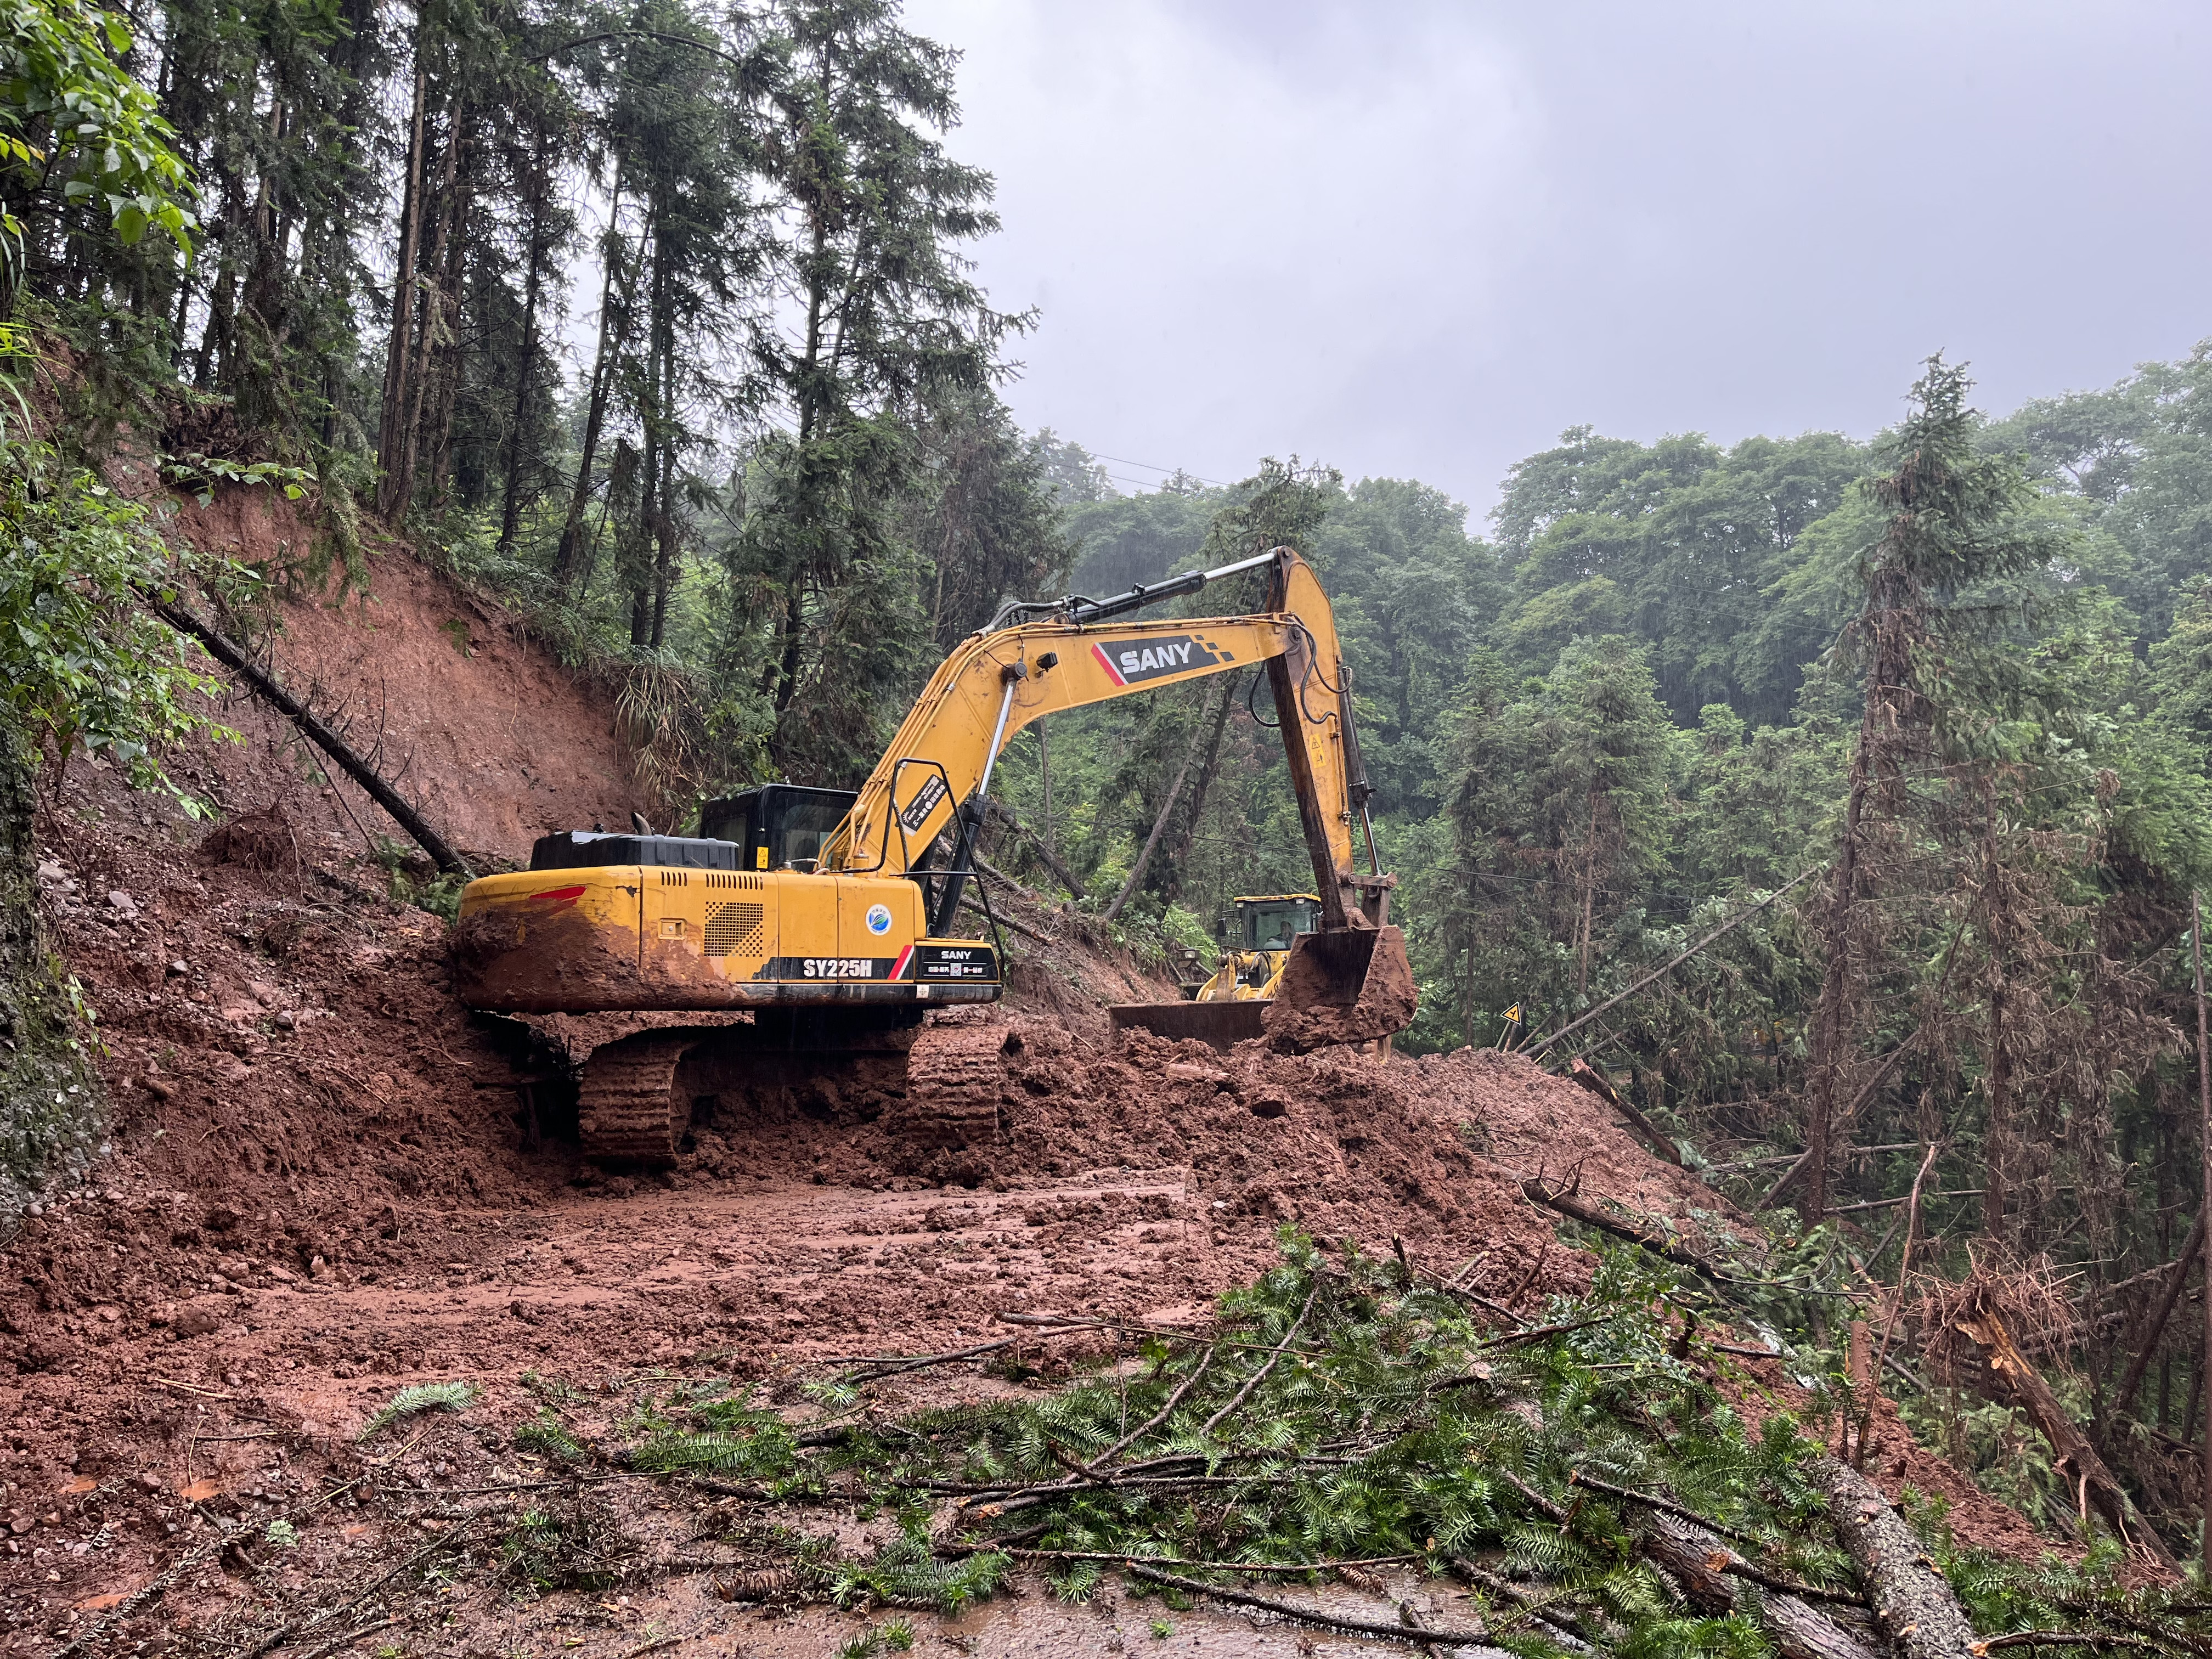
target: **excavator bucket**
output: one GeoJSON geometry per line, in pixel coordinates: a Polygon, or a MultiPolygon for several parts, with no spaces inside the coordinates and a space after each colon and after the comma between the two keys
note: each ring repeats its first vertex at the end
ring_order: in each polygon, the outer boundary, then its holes
{"type": "Polygon", "coordinates": [[[1410,1024],[1419,998],[1401,930],[1388,927],[1349,928],[1301,935],[1293,946],[1275,998],[1272,1000],[1120,1005],[1108,1010],[1115,1029],[1140,1027],[1171,1039],[1195,1038],[1224,1049],[1237,1042],[1267,1036],[1277,1048],[1292,1052],[1368,1042],[1393,1035],[1410,1024]]]}
{"type": "Polygon", "coordinates": [[[1300,936],[1295,942],[1274,1000],[1266,1006],[1264,1029],[1274,1048],[1298,1054],[1327,1046],[1363,1042],[1392,1036],[1409,1024],[1418,1005],[1417,988],[1401,931],[1394,926],[1325,930],[1300,936]]]}
{"type": "Polygon", "coordinates": [[[1224,1050],[1237,1042],[1259,1038],[1265,1035],[1261,1016],[1268,1003],[1248,1000],[1115,1005],[1108,1010],[1115,1030],[1139,1027],[1170,1039],[1197,1039],[1224,1050]]]}

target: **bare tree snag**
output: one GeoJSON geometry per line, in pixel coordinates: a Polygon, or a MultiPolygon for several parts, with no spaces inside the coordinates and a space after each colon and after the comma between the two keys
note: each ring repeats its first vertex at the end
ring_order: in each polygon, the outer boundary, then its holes
{"type": "Polygon", "coordinates": [[[280,711],[374,799],[432,860],[441,872],[473,877],[471,868],[395,788],[281,684],[253,665],[240,647],[180,605],[143,594],[149,606],[177,629],[198,641],[218,662],[243,678],[252,691],[280,711]]]}
{"type": "Polygon", "coordinates": [[[1911,1530],[1876,1486],[1844,1462],[1823,1454],[1808,1466],[1814,1480],[1825,1491],[1839,1539],[1857,1567],[1872,1598],[1877,1620],[1905,1659],[1972,1659],[1976,1636],[1962,1608],[1911,1530]]]}

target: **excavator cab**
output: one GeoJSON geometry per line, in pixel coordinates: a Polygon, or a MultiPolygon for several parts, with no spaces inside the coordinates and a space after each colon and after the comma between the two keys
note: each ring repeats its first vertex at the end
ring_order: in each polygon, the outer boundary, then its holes
{"type": "Polygon", "coordinates": [[[738,867],[744,871],[811,870],[817,865],[825,844],[849,812],[858,792],[780,784],[767,785],[706,802],[702,807],[700,835],[704,838],[735,843],[738,848],[738,867]]]}
{"type": "Polygon", "coordinates": [[[1297,937],[1316,931],[1321,924],[1321,902],[1316,895],[1304,894],[1293,896],[1237,898],[1234,902],[1240,948],[1248,951],[1279,952],[1289,951],[1297,937]]]}

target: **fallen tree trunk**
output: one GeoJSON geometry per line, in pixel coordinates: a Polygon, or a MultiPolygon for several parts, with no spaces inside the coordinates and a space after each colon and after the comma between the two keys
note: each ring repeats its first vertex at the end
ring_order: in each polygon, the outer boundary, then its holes
{"type": "Polygon", "coordinates": [[[1079,901],[1085,896],[1084,889],[1073,872],[1037,832],[1021,822],[1011,810],[995,799],[989,799],[986,804],[987,815],[998,817],[1015,831],[1027,838],[1047,869],[1066,887],[1071,896],[1079,901]]]}
{"type": "Polygon", "coordinates": [[[1568,1076],[1614,1108],[1656,1154],[1678,1167],[1683,1163],[1680,1148],[1650,1119],[1619,1091],[1610,1080],[1578,1056],[1571,1062],[1568,1076]]]}
{"type": "MultiPolygon", "coordinates": [[[[1646,1558],[1674,1575],[1687,1598],[1701,1611],[1721,1615],[1734,1610],[1745,1559],[1710,1533],[1662,1512],[1655,1516],[1655,1528],[1638,1541],[1646,1558]]],[[[1784,1659],[1880,1659],[1871,1648],[1796,1595],[1753,1589],[1759,1619],[1784,1659]]]]}
{"type": "Polygon", "coordinates": [[[253,665],[240,647],[179,605],[142,592],[146,604],[172,626],[198,641],[216,660],[244,679],[253,693],[276,708],[374,799],[433,860],[439,871],[472,878],[474,872],[460,856],[392,785],[276,680],[253,665]]]}
{"type": "Polygon", "coordinates": [[[1664,1259],[1706,1274],[1718,1271],[1709,1261],[1680,1246],[1656,1229],[1647,1232],[1569,1192],[1553,1190],[1537,1178],[1523,1180],[1521,1190],[1533,1201],[1608,1234],[1650,1249],[1664,1259]]]}
{"type": "MultiPolygon", "coordinates": [[[[1796,1595],[1767,1590],[1772,1581],[1705,1527],[1687,1522],[1671,1503],[1627,1492],[1630,1500],[1653,1504],[1653,1526],[1638,1536],[1637,1546],[1648,1560],[1674,1574],[1688,1600],[1703,1612],[1723,1614],[1735,1610],[1738,1582],[1749,1582],[1761,1623],[1786,1659],[1881,1659],[1868,1647],[1796,1595]]],[[[1548,1522],[1565,1529],[1570,1513],[1508,1471],[1504,1476],[1548,1522]]]]}
{"type": "Polygon", "coordinates": [[[1826,1495],[1839,1540],[1856,1564],[1869,1593],[1877,1620],[1905,1659],[1972,1659],[1976,1637],[1966,1613],[1917,1540],[1876,1486],[1843,1461],[1824,1454],[1811,1462],[1808,1470],[1826,1495]]]}
{"type": "Polygon", "coordinates": [[[2030,1361],[2021,1353],[1997,1310],[1986,1304],[1951,1318],[1951,1328],[1978,1349],[1985,1370],[1982,1385],[1992,1399],[2024,1408],[2052,1449],[2055,1470],[2063,1474],[2075,1490],[2083,1520],[2094,1512],[2129,1550],[2143,1554],[2177,1582],[2182,1577],[2180,1568],[2152,1528],[2139,1520],[2130,1528],[2129,1499],[2110,1469],[2030,1361]]]}

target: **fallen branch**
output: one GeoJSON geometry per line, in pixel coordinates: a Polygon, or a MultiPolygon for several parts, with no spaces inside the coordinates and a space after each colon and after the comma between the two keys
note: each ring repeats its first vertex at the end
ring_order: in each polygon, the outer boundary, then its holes
{"type": "Polygon", "coordinates": [[[1976,1638],[1963,1609],[1916,1537],[1879,1490],[1865,1476],[1837,1458],[1822,1454],[1808,1465],[1815,1482],[1824,1490],[1839,1538],[1869,1589],[1877,1621],[1905,1659],[1972,1659],[1976,1638]]]}
{"type": "Polygon", "coordinates": [[[1578,1056],[1571,1061],[1568,1074],[1571,1079],[1596,1095],[1615,1109],[1636,1131],[1650,1149],[1669,1164],[1680,1166],[1683,1161],[1680,1149],[1670,1138],[1615,1087],[1612,1081],[1578,1056]]]}
{"type": "Polygon", "coordinates": [[[1051,936],[1007,915],[993,913],[963,894],[958,907],[961,910],[983,917],[1038,943],[1049,945],[1057,943],[1051,936]]]}
{"type": "MultiPolygon", "coordinates": [[[[1757,1547],[1764,1547],[1765,1540],[1703,1516],[1660,1497],[1615,1486],[1577,1469],[1568,1474],[1569,1486],[1585,1487],[1601,1495],[1636,1504],[1669,1515],[1712,1532],[1757,1547]]],[[[1800,1591],[1808,1587],[1791,1586],[1791,1589],[1800,1591]]],[[[1816,1590],[1819,1595],[1827,1595],[1834,1593],[1816,1590]]],[[[1857,1596],[1838,1598],[1860,1601],[1857,1596]]]]}
{"type": "Polygon", "coordinates": [[[864,1382],[873,1381],[909,1371],[974,1358],[1015,1345],[1027,1339],[1018,1335],[947,1352],[900,1359],[870,1362],[875,1369],[846,1374],[848,1382],[864,1382]]]}
{"type": "Polygon", "coordinates": [[[241,1651],[240,1659],[256,1659],[289,1641],[293,1637],[343,1617],[370,1599],[388,1583],[434,1553],[451,1547],[468,1534],[471,1523],[465,1521],[383,1574],[350,1601],[307,1620],[303,1627],[297,1620],[286,1623],[275,1632],[241,1651]]]}
{"type": "MultiPolygon", "coordinates": [[[[1712,1613],[1732,1609],[1736,1594],[1724,1581],[1733,1576],[1778,1592],[1774,1597],[1759,1597],[1762,1622],[1778,1640],[1786,1659],[1878,1659],[1859,1643],[1800,1598],[1805,1595],[1865,1604],[1856,1599],[1770,1577],[1720,1543],[1710,1522],[1672,1504],[1661,1501],[1651,1505],[1661,1511],[1652,1529],[1638,1537],[1638,1548],[1648,1559],[1675,1574],[1691,1599],[1712,1613]],[[1669,1521],[1689,1522],[1684,1531],[1669,1531],[1669,1521]]],[[[1572,1515],[1502,1467],[1498,1471],[1544,1519],[1565,1531],[1572,1515]]],[[[1572,1482],[1617,1496],[1650,1502],[1640,1495],[1577,1474],[1572,1482]]]]}
{"type": "Polygon", "coordinates": [[[252,691],[283,714],[377,802],[432,860],[441,872],[472,877],[471,867],[392,786],[311,711],[253,664],[240,647],[178,604],[141,592],[148,605],[173,627],[198,641],[221,664],[242,678],[252,691]]]}
{"type": "MultiPolygon", "coordinates": [[[[1737,1577],[1771,1589],[1776,1584],[1699,1527],[1682,1525],[1666,1515],[1638,1542],[1645,1558],[1672,1573],[1692,1603],[1708,1613],[1725,1613],[1735,1609],[1736,1592],[1728,1579],[1737,1577]]],[[[1864,1644],[1803,1601],[1795,1588],[1770,1595],[1753,1593],[1760,1624],[1773,1638],[1784,1659],[1877,1659],[1864,1644]]]]}
{"type": "Polygon", "coordinates": [[[2094,1632],[2033,1631],[2010,1633],[1975,1642],[1968,1651],[1978,1657],[2003,1649],[2020,1646],[2070,1645],[2106,1649],[2137,1649],[2167,1654],[2172,1650],[2171,1644],[2144,1638],[2094,1632]]]}
{"type": "MultiPolygon", "coordinates": [[[[1015,830],[1027,838],[1048,871],[1066,887],[1073,898],[1079,901],[1085,896],[1083,886],[1072,872],[1036,831],[1019,820],[1010,809],[994,798],[986,798],[986,813],[1000,816],[1015,830]]],[[[978,866],[988,873],[994,873],[979,860],[978,866]]]]}
{"type": "Polygon", "coordinates": [[[1191,1594],[1258,1609],[1316,1626],[1416,1645],[1425,1642],[1451,1645],[1478,1645],[1488,1643],[1487,1632],[1445,1630],[1413,1631],[1403,1626],[1350,1618],[1151,1569],[1132,1561],[1126,1569],[1133,1577],[1191,1594]]]}
{"type": "Polygon", "coordinates": [[[1574,1631],[1547,1610],[1551,1604],[1470,1561],[1454,1557],[1450,1566],[1468,1581],[1479,1585],[1515,1605],[1521,1612],[1546,1627],[1547,1639],[1575,1654],[1591,1654],[1595,1650],[1574,1631]]]}
{"type": "Polygon", "coordinates": [[[1532,1200],[1610,1235],[1641,1246],[1670,1261],[1709,1275],[1718,1272],[1708,1261],[1664,1237],[1646,1232],[1568,1192],[1552,1190],[1540,1179],[1531,1177],[1522,1182],[1522,1191],[1532,1200]]]}
{"type": "Polygon", "coordinates": [[[1293,1574],[1404,1564],[1425,1559],[1416,1553],[1372,1558],[1331,1559],[1306,1562],[1241,1562],[1142,1555],[1115,1552],[1049,1550],[1008,1547],[992,1540],[969,1544],[939,1544],[939,1553],[963,1554],[996,1553],[1025,1559],[1082,1561],[1262,1574],[1293,1574]]]}
{"type": "Polygon", "coordinates": [[[1234,1413],[1268,1376],[1295,1339],[1310,1312],[1320,1287],[1317,1280],[1310,1290],[1298,1314],[1281,1341],[1270,1354],[1264,1364],[1248,1379],[1231,1399],[1206,1422],[1201,1430],[1202,1434],[1210,1437],[1219,1425],[1234,1413]]]}
{"type": "Polygon", "coordinates": [[[1827,866],[1824,865],[1809,867],[1758,902],[1692,945],[1661,967],[1551,1034],[1519,1051],[1533,1057],[1665,975],[1694,955],[1778,901],[1784,895],[1827,866]]]}

